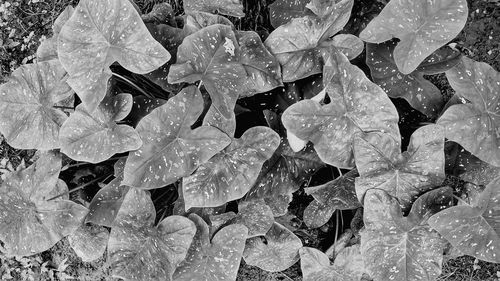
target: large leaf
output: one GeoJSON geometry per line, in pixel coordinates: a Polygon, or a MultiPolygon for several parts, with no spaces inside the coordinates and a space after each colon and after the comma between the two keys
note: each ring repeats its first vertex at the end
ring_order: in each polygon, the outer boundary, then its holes
{"type": "Polygon", "coordinates": [[[345,249],[345,250],[349,249],[349,252],[343,251],[340,256],[335,259],[335,264],[331,265],[330,261],[327,255],[317,249],[308,247],[304,247],[300,249],[301,268],[304,280],[305,281],[356,281],[360,280],[364,266],[363,262],[359,253],[359,244],[358,247],[353,246],[345,249]],[[352,256],[356,255],[355,251],[357,251],[357,256],[354,260],[352,256]]]}
{"type": "Polygon", "coordinates": [[[162,220],[155,228],[154,223],[156,214],[153,203],[148,192],[138,189],[132,189],[127,194],[114,222],[111,231],[108,243],[108,259],[111,265],[112,276],[128,280],[135,280],[139,281],[146,280],[173,280],[172,276],[178,264],[185,259],[187,253],[196,231],[196,227],[193,222],[182,216],[170,216],[162,220]]]}
{"type": "Polygon", "coordinates": [[[76,92],[88,110],[93,111],[99,104],[106,94],[107,82],[111,76],[110,65],[116,61],[125,68],[135,73],[144,74],[152,71],[166,63],[170,58],[170,54],[150,35],[140,16],[130,1],[114,0],[82,0],[75,9],[74,13],[62,28],[58,37],[58,56],[62,64],[70,76],[68,83],[76,92]]]}
{"type": "Polygon", "coordinates": [[[12,74],[8,82],[0,86],[0,131],[10,145],[19,149],[36,149],[47,150],[59,147],[59,131],[61,126],[67,117],[62,111],[54,107],[55,104],[71,96],[73,92],[66,82],[67,77],[65,71],[61,65],[56,59],[50,61],[24,65],[15,70],[12,74]]]}
{"type": "Polygon", "coordinates": [[[65,122],[62,126],[60,131],[61,151],[74,160],[96,163],[106,160],[116,153],[120,153],[138,149],[142,146],[142,141],[135,129],[127,125],[117,125],[116,122],[126,117],[132,108],[133,100],[131,94],[119,94],[115,96],[107,96],[101,103],[95,111],[89,112],[83,104],[78,105],[76,109],[65,122]]]}
{"type": "Polygon", "coordinates": [[[243,134],[240,139],[234,139],[230,145],[203,164],[190,176],[183,178],[183,195],[185,202],[185,208],[196,207],[215,207],[244,196],[255,183],[264,162],[270,158],[280,143],[280,136],[268,127],[252,127],[243,134]]]}
{"type": "Polygon", "coordinates": [[[360,37],[364,41],[372,43],[381,43],[395,37],[400,39],[400,41],[394,50],[394,59],[399,71],[405,74],[409,74],[415,70],[421,62],[435,51],[446,44],[458,35],[465,25],[468,13],[467,0],[416,1],[404,0],[393,0],[388,3],[377,17],[371,21],[365,29],[361,32],[360,37]]]}
{"type": "Polygon", "coordinates": [[[418,129],[411,137],[407,152],[400,153],[400,143],[387,134],[379,133],[372,133],[356,137],[354,146],[356,163],[360,176],[355,181],[356,191],[359,201],[363,202],[364,195],[369,189],[376,188],[384,190],[398,199],[403,209],[407,209],[418,195],[440,184],[445,179],[444,163],[444,129],[438,125],[428,125],[418,129]]]}
{"type": "Polygon", "coordinates": [[[101,258],[104,254],[108,242],[109,234],[108,230],[104,227],[100,226],[83,224],[72,233],[72,234],[68,236],[68,240],[71,247],[80,258],[85,262],[90,262],[101,258]]]}
{"type": "Polygon", "coordinates": [[[460,62],[461,55],[459,51],[454,50],[448,47],[438,49],[421,63],[414,71],[409,74],[404,74],[398,70],[393,57],[393,51],[396,45],[396,41],[392,40],[379,44],[367,44],[366,53],[366,62],[370,69],[373,81],[379,85],[390,97],[406,99],[411,106],[429,117],[434,118],[440,113],[444,103],[440,90],[428,80],[424,78],[424,74],[435,74],[444,72],[460,62]]]}
{"type": "Polygon", "coordinates": [[[189,12],[200,11],[213,13],[218,12],[225,15],[236,17],[244,17],[245,15],[243,11],[243,6],[240,0],[184,0],[183,3],[185,12],[189,12]]]}
{"type": "Polygon", "coordinates": [[[500,73],[496,71],[489,64],[479,62],[463,57],[461,63],[446,72],[448,80],[458,96],[465,99],[471,103],[453,105],[447,109],[443,115],[439,118],[438,123],[446,128],[446,138],[447,138],[460,144],[467,150],[480,159],[492,165],[500,167],[500,73]]]}
{"type": "Polygon", "coordinates": [[[335,166],[343,168],[354,168],[354,159],[352,150],[354,135],[359,132],[366,132],[381,131],[399,139],[398,116],[396,109],[383,90],[367,78],[361,69],[351,64],[345,56],[338,52],[334,52],[327,60],[323,73],[323,83],[331,102],[326,105],[314,100],[303,100],[291,106],[283,113],[282,120],[287,130],[303,140],[307,140],[312,142],[316,151],[323,162],[335,166]]]}
{"type": "Polygon", "coordinates": [[[88,211],[85,207],[68,200],[68,195],[51,200],[54,197],[68,192],[68,188],[64,182],[58,179],[61,168],[61,157],[57,154],[49,152],[44,154],[32,165],[26,169],[14,172],[8,175],[0,188],[0,239],[8,255],[27,256],[42,252],[50,248],[64,237],[70,234],[79,227],[88,211]]]}
{"type": "Polygon", "coordinates": [[[187,255],[186,259],[179,266],[174,276],[174,280],[179,281],[190,281],[194,280],[201,281],[222,280],[235,281],[244,248],[248,230],[245,226],[237,224],[230,225],[221,229],[215,235],[210,242],[208,225],[198,215],[192,214],[189,217],[195,224],[197,228],[196,234],[187,255]]]}
{"type": "Polygon", "coordinates": [[[329,51],[332,47],[338,47],[347,57],[351,59],[359,55],[362,51],[364,46],[361,40],[353,35],[342,34],[342,35],[333,36],[340,31],[348,21],[354,0],[343,0],[337,3],[333,0],[324,1],[325,8],[332,12],[326,18],[319,18],[315,16],[308,16],[292,19],[292,21],[275,29],[266,40],[265,44],[276,57],[282,66],[283,76],[283,82],[292,82],[309,76],[314,74],[321,73],[324,62],[324,53],[329,51]]]}
{"type": "Polygon", "coordinates": [[[500,176],[487,185],[486,189],[480,194],[477,199],[472,201],[471,205],[465,204],[449,208],[438,213],[431,217],[428,222],[431,227],[437,231],[456,248],[464,254],[473,256],[482,260],[496,263],[500,262],[500,236],[499,238],[500,226],[499,222],[500,212],[499,206],[500,198],[500,176]]]}
{"type": "Polygon", "coordinates": [[[52,30],[53,34],[52,37],[46,39],[42,41],[38,48],[36,53],[38,62],[47,61],[54,59],[58,59],[57,50],[57,38],[59,34],[62,27],[71,16],[73,14],[74,10],[73,6],[68,5],[59,15],[54,22],[52,26],[52,30]]]}
{"type": "MultiPolygon", "coordinates": [[[[365,229],[361,231],[361,252],[367,270],[371,277],[377,280],[435,280],[440,275],[443,256],[444,244],[438,233],[429,228],[423,220],[414,220],[403,217],[401,209],[396,199],[388,195],[385,191],[378,189],[372,189],[367,192],[364,202],[365,209],[364,214],[365,229]]],[[[421,211],[416,208],[412,208],[410,214],[421,211]]]]}
{"type": "Polygon", "coordinates": [[[193,130],[189,127],[197,120],[203,109],[203,101],[199,91],[196,87],[192,86],[183,90],[165,104],[155,109],[140,121],[137,127],[137,131],[143,140],[143,146],[138,150],[130,153],[125,166],[123,185],[148,189],[161,187],[172,183],[181,177],[189,175],[201,164],[205,162],[224,148],[230,143],[230,138],[218,129],[208,126],[202,126],[193,130]]]}
{"type": "Polygon", "coordinates": [[[285,0],[277,0],[268,6],[269,9],[271,25],[275,28],[278,28],[279,26],[289,22],[292,18],[298,18],[302,17],[306,15],[306,6],[311,0],[297,0],[293,1],[285,0]]]}
{"type": "Polygon", "coordinates": [[[264,237],[255,237],[248,239],[245,248],[243,255],[246,264],[258,267],[269,272],[277,272],[285,270],[299,260],[299,249],[302,248],[302,242],[295,234],[285,227],[275,222],[264,237]],[[265,244],[263,239],[267,242],[265,244]]]}
{"type": "Polygon", "coordinates": [[[169,83],[177,83],[184,82],[193,83],[200,80],[208,91],[212,100],[212,104],[204,119],[204,124],[216,126],[231,136],[233,135],[236,127],[236,121],[234,111],[235,104],[239,94],[240,88],[247,76],[245,69],[240,62],[240,48],[238,42],[234,33],[230,26],[217,24],[202,29],[186,37],[178,49],[176,65],[172,65],[168,77],[169,83]]]}

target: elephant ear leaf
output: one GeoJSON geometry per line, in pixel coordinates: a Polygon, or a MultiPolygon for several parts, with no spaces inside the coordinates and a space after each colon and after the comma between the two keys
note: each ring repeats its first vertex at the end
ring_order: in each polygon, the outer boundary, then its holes
{"type": "Polygon", "coordinates": [[[240,139],[234,139],[232,143],[222,151],[203,164],[190,176],[183,179],[183,195],[187,210],[191,207],[215,207],[244,196],[254,184],[258,176],[264,162],[270,158],[279,145],[280,141],[280,136],[269,127],[251,127],[242,135],[240,139]]]}
{"type": "Polygon", "coordinates": [[[137,150],[130,153],[125,166],[123,183],[121,184],[146,189],[158,188],[172,183],[181,177],[190,175],[199,165],[207,161],[230,143],[230,138],[218,129],[210,126],[201,126],[191,131],[191,127],[203,111],[203,100],[199,91],[196,87],[192,86],[184,89],[165,104],[155,109],[140,121],[136,129],[143,140],[143,145],[137,150]]]}
{"type": "Polygon", "coordinates": [[[196,231],[196,227],[193,222],[182,216],[170,216],[164,219],[155,227],[155,211],[153,203],[147,191],[133,188],[128,192],[112,226],[108,244],[108,259],[111,265],[112,276],[123,279],[136,281],[145,280],[173,280],[172,276],[179,263],[184,260],[196,231]]]}
{"type": "Polygon", "coordinates": [[[299,18],[305,16],[307,11],[306,6],[311,0],[299,0],[295,1],[281,0],[277,0],[268,6],[269,8],[270,18],[271,24],[274,28],[278,28],[281,25],[288,23],[291,19],[295,18],[299,18]]]}
{"type": "Polygon", "coordinates": [[[236,17],[240,18],[245,16],[245,13],[243,11],[243,4],[238,0],[183,0],[184,10],[186,13],[190,12],[199,11],[213,13],[218,12],[221,14],[229,16],[236,17]]]}
{"type": "Polygon", "coordinates": [[[498,167],[500,166],[500,73],[488,64],[476,61],[463,57],[461,63],[446,72],[448,80],[458,96],[468,101],[467,103],[453,105],[447,109],[444,113],[438,120],[438,124],[444,126],[446,131],[446,138],[458,143],[468,151],[483,161],[498,167]]]}
{"type": "Polygon", "coordinates": [[[371,189],[366,194],[364,202],[364,215],[365,229],[361,231],[361,252],[367,271],[371,277],[377,280],[435,280],[441,273],[441,267],[443,256],[444,244],[439,234],[424,223],[416,222],[403,217],[401,209],[396,199],[388,195],[385,191],[378,189],[371,189]]]}
{"type": "Polygon", "coordinates": [[[68,240],[71,247],[80,258],[85,262],[91,262],[100,258],[103,256],[107,246],[109,236],[109,232],[105,227],[93,225],[82,224],[79,228],[75,230],[72,234],[68,236],[68,240]]]}
{"type": "Polygon", "coordinates": [[[248,238],[265,235],[273,225],[274,219],[273,213],[270,207],[262,200],[254,200],[256,201],[247,202],[243,201],[238,203],[238,212],[237,216],[233,219],[234,223],[244,224],[248,229],[248,238]]]}
{"type": "Polygon", "coordinates": [[[112,0],[103,1],[97,0],[81,0],[70,19],[63,26],[58,37],[58,56],[62,64],[70,76],[68,83],[76,92],[87,109],[91,112],[95,110],[106,94],[107,82],[111,76],[110,65],[116,61],[126,69],[139,74],[145,74],[152,71],[166,63],[170,58],[170,54],[151,35],[148,31],[140,16],[130,1],[112,0]]]}
{"type": "Polygon", "coordinates": [[[458,35],[465,25],[468,13],[467,0],[421,1],[399,1],[393,0],[388,3],[377,17],[371,21],[365,29],[361,32],[360,37],[362,40],[370,43],[381,43],[389,40],[395,37],[401,39],[394,50],[394,59],[398,69],[404,74],[409,74],[413,72],[421,62],[435,51],[446,44],[458,35]]]}
{"type": "Polygon", "coordinates": [[[233,224],[225,227],[218,231],[210,241],[208,226],[202,218],[195,214],[192,214],[188,217],[193,221],[197,228],[193,242],[190,247],[186,258],[179,266],[174,276],[174,280],[179,281],[188,281],[195,280],[199,281],[220,280],[236,280],[237,274],[245,244],[248,230],[245,226],[238,224],[233,224]]]}
{"type": "Polygon", "coordinates": [[[97,193],[93,198],[89,206],[89,213],[86,218],[87,223],[92,223],[103,226],[110,227],[115,219],[118,212],[121,206],[126,195],[130,189],[130,187],[120,185],[122,179],[116,178],[113,180],[100,190],[97,193]]]}
{"type": "Polygon", "coordinates": [[[60,132],[61,151],[70,157],[75,160],[96,163],[106,160],[116,153],[121,153],[137,149],[141,147],[142,141],[135,129],[127,125],[119,125],[115,123],[126,117],[132,108],[133,102],[132,94],[119,94],[115,96],[107,96],[101,103],[95,111],[89,112],[83,104],[78,105],[74,113],[73,112],[63,125],[60,132]]]}
{"type": "Polygon", "coordinates": [[[452,207],[441,211],[429,218],[428,222],[431,227],[436,230],[449,242],[456,248],[464,254],[472,256],[485,261],[497,263],[500,262],[500,236],[499,238],[500,227],[499,223],[500,211],[498,207],[500,199],[500,176],[487,185],[486,189],[479,194],[477,200],[473,200],[471,205],[466,204],[452,207]]]}
{"type": "Polygon", "coordinates": [[[88,211],[85,207],[68,200],[67,196],[57,197],[68,192],[68,188],[64,182],[58,179],[61,168],[61,156],[51,152],[46,152],[36,162],[26,169],[14,172],[8,175],[0,188],[0,238],[8,255],[21,256],[27,256],[39,253],[49,249],[64,237],[70,234],[79,227],[88,211]]]}
{"type": "Polygon", "coordinates": [[[57,60],[24,65],[15,70],[7,82],[0,86],[0,131],[10,146],[20,149],[33,149],[48,150],[60,147],[59,136],[60,127],[68,117],[64,112],[54,107],[59,102],[73,95],[73,91],[66,82],[66,72],[57,60]]]}

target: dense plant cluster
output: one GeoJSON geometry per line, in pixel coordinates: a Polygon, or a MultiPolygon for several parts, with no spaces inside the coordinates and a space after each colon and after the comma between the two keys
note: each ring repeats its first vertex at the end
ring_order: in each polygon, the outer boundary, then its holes
{"type": "Polygon", "coordinates": [[[21,258],[48,250],[65,236],[82,261],[92,261],[106,254],[113,276],[127,280],[235,280],[241,260],[269,272],[282,272],[300,260],[303,280],[435,280],[440,275],[444,256],[469,255],[485,261],[500,263],[499,211],[500,189],[500,74],[489,65],[468,58],[447,44],[464,28],[468,12],[466,0],[405,1],[391,0],[358,36],[344,32],[355,0],[277,0],[269,6],[273,30],[263,41],[257,32],[238,30],[230,19],[245,17],[241,3],[229,0],[183,0],[184,15],[176,16],[169,4],[157,4],[149,14],[142,14],[131,0],[81,0],[76,7],[68,6],[53,23],[53,35],[38,47],[36,62],[19,67],[0,88],[0,132],[13,148],[38,150],[36,163],[8,174],[0,188],[0,250],[7,255],[21,258]],[[329,255],[307,245],[283,222],[295,191],[303,190],[315,199],[303,211],[303,222],[312,229],[325,225],[337,210],[358,210],[349,230],[340,237],[329,255]],[[100,188],[85,205],[70,199],[71,190],[60,174],[80,163],[112,163],[114,170],[100,179],[100,188]],[[408,134],[401,129],[400,109],[393,101],[399,97],[428,118],[408,134]],[[429,75],[444,73],[456,95],[445,101],[439,89],[427,79],[429,75]],[[335,177],[306,188],[311,176],[324,169],[335,169],[335,177]],[[351,62],[364,52],[369,78],[361,67],[351,62]],[[249,111],[256,120],[246,121],[240,117],[249,111]],[[157,209],[176,198],[169,208],[157,209]],[[457,179],[461,184],[450,185],[449,179],[457,179]]]}

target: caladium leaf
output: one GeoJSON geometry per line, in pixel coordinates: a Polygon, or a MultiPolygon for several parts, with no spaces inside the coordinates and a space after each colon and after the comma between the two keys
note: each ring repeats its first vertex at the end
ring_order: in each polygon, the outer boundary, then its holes
{"type": "MultiPolygon", "coordinates": [[[[372,189],[366,192],[364,203],[364,217],[365,229],[361,231],[361,252],[367,270],[370,276],[376,280],[435,280],[440,275],[443,256],[444,244],[439,234],[422,221],[414,220],[403,217],[401,209],[397,200],[389,195],[384,191],[379,189],[372,189]]],[[[410,215],[414,212],[421,212],[416,208],[412,208],[410,215]]]]}
{"type": "Polygon", "coordinates": [[[396,41],[392,40],[379,44],[367,44],[366,53],[366,62],[370,69],[373,81],[379,85],[392,98],[405,98],[411,106],[419,111],[432,118],[436,118],[445,104],[440,91],[434,84],[424,78],[424,74],[435,74],[446,71],[460,62],[461,55],[459,51],[454,50],[448,47],[441,48],[437,50],[423,61],[414,71],[409,74],[404,74],[398,70],[393,57],[393,51],[396,45],[396,41]]]}
{"type": "Polygon", "coordinates": [[[183,178],[183,194],[186,209],[193,207],[215,207],[244,196],[255,183],[264,162],[270,158],[279,145],[280,141],[280,136],[269,127],[251,127],[242,135],[240,139],[234,139],[231,144],[222,151],[203,164],[190,176],[183,178]]]}
{"type": "Polygon", "coordinates": [[[311,0],[298,0],[294,1],[282,0],[277,0],[268,6],[269,8],[270,18],[271,24],[274,28],[278,28],[279,26],[289,22],[292,18],[298,18],[302,17],[306,15],[306,6],[311,0]]]}
{"type": "Polygon", "coordinates": [[[133,188],[128,192],[113,224],[108,243],[108,256],[111,266],[112,276],[128,280],[173,280],[172,276],[178,264],[185,259],[187,253],[196,231],[196,227],[193,222],[182,216],[170,216],[161,221],[156,228],[154,225],[156,212],[152,201],[147,191],[133,188]]]}
{"type": "Polygon", "coordinates": [[[248,238],[258,236],[262,236],[266,234],[272,226],[274,221],[274,217],[271,208],[262,200],[254,200],[256,201],[247,202],[243,201],[238,204],[238,212],[237,217],[232,220],[233,222],[245,225],[248,229],[248,238]]]}
{"type": "Polygon", "coordinates": [[[342,269],[343,273],[353,280],[363,280],[362,277],[365,273],[365,267],[362,254],[361,253],[360,244],[355,244],[355,245],[348,247],[343,248],[336,256],[334,262],[334,266],[342,269]]]}
{"type": "Polygon", "coordinates": [[[186,258],[179,266],[174,276],[174,280],[179,281],[188,281],[197,280],[202,281],[219,280],[235,281],[244,248],[248,230],[245,226],[238,224],[230,225],[219,230],[210,242],[208,225],[197,214],[191,214],[189,217],[195,224],[197,228],[196,234],[189,250],[186,258]]]}
{"type": "Polygon", "coordinates": [[[90,262],[98,259],[103,256],[107,246],[109,235],[109,233],[107,229],[101,226],[89,225],[83,224],[72,233],[72,234],[68,236],[68,240],[71,247],[80,258],[85,262],[90,262]]]}
{"type": "Polygon", "coordinates": [[[61,159],[60,155],[52,152],[48,152],[41,155],[39,159],[28,168],[8,174],[0,189],[0,239],[7,254],[17,256],[28,256],[42,252],[50,248],[64,237],[70,234],[79,227],[88,211],[85,207],[68,200],[68,197],[61,197],[50,200],[54,197],[68,192],[68,188],[64,182],[58,179],[61,168],[61,159]]]}
{"type": "Polygon", "coordinates": [[[379,133],[369,133],[363,136],[357,136],[354,145],[356,163],[360,176],[355,181],[356,192],[359,200],[363,202],[364,195],[367,190],[374,188],[382,189],[398,199],[403,209],[407,209],[418,195],[440,184],[445,179],[444,164],[444,129],[438,125],[427,125],[416,130],[411,137],[407,152],[400,153],[400,143],[387,134],[379,133]]]}
{"type": "Polygon", "coordinates": [[[463,57],[461,63],[446,72],[448,80],[458,96],[469,101],[471,103],[451,105],[439,119],[437,123],[445,127],[446,131],[446,138],[458,143],[478,158],[486,162],[500,168],[500,73],[496,71],[489,64],[479,62],[463,57]]]}
{"type": "Polygon", "coordinates": [[[477,199],[472,201],[471,205],[465,204],[449,208],[434,215],[428,220],[429,225],[438,232],[456,248],[464,254],[472,256],[485,261],[498,263],[500,260],[500,239],[499,235],[500,229],[499,220],[500,212],[498,207],[500,199],[500,176],[488,184],[485,190],[480,193],[477,199]]]}
{"type": "Polygon", "coordinates": [[[112,0],[99,1],[95,0],[81,0],[70,19],[63,26],[58,37],[58,56],[62,64],[70,76],[68,83],[76,92],[89,111],[93,111],[99,104],[106,94],[107,82],[111,76],[110,65],[116,61],[125,68],[135,73],[144,74],[152,71],[166,63],[170,58],[170,54],[151,36],[138,13],[130,1],[112,0]]]}
{"type": "Polygon", "coordinates": [[[206,27],[217,24],[221,24],[229,26],[234,27],[231,21],[225,17],[219,15],[215,15],[211,13],[202,12],[198,11],[194,11],[186,13],[184,21],[184,25],[183,29],[187,34],[191,34],[196,32],[206,27]]]}
{"type": "Polygon", "coordinates": [[[0,86],[0,131],[10,146],[20,149],[33,149],[48,150],[60,147],[59,138],[60,127],[67,118],[66,114],[62,111],[54,107],[55,104],[71,96],[74,93],[66,82],[67,76],[65,71],[61,65],[56,59],[50,61],[24,65],[15,70],[12,74],[7,83],[0,86]]]}
{"type": "Polygon", "coordinates": [[[57,38],[59,34],[62,27],[71,16],[75,9],[71,6],[67,6],[59,15],[54,22],[52,26],[53,35],[49,38],[47,38],[43,41],[41,43],[38,48],[36,53],[38,62],[47,61],[54,59],[58,59],[57,50],[57,38]]]}
{"type": "Polygon", "coordinates": [[[184,12],[189,12],[200,11],[212,13],[218,12],[221,14],[230,16],[235,17],[243,17],[246,15],[243,11],[243,4],[238,0],[184,0],[183,2],[184,12]]]}
{"type": "Polygon", "coordinates": [[[119,125],[115,123],[126,117],[132,108],[133,100],[132,95],[128,94],[119,94],[115,96],[107,96],[101,103],[95,111],[89,112],[83,104],[78,105],[74,113],[72,113],[62,126],[60,132],[61,151],[74,160],[96,163],[106,160],[116,153],[120,153],[138,149],[142,146],[142,141],[135,129],[127,125],[119,125]]]}
{"type": "Polygon", "coordinates": [[[193,130],[189,127],[195,122],[203,110],[203,101],[199,91],[196,87],[192,86],[184,89],[165,104],[155,109],[140,121],[136,129],[143,139],[143,146],[138,150],[130,153],[125,166],[123,185],[147,189],[158,188],[172,183],[181,177],[189,175],[201,164],[205,162],[224,148],[230,144],[230,138],[218,129],[208,126],[202,126],[193,130]]]}
{"type": "Polygon", "coordinates": [[[392,0],[388,3],[377,17],[371,21],[365,29],[361,32],[360,37],[363,41],[374,43],[382,43],[395,37],[400,39],[400,41],[394,50],[394,59],[398,69],[404,74],[409,74],[415,70],[421,62],[435,51],[446,44],[458,35],[465,25],[468,13],[467,0],[421,1],[392,0]]]}
{"type": "Polygon", "coordinates": [[[324,69],[323,84],[332,102],[324,104],[314,100],[303,100],[289,107],[282,115],[283,124],[286,129],[301,139],[310,141],[314,144],[314,148],[323,162],[335,166],[343,168],[354,168],[354,160],[352,146],[354,135],[359,132],[366,132],[379,131],[384,132],[399,139],[398,116],[396,109],[383,90],[367,78],[361,69],[351,64],[343,54],[335,52],[327,59],[324,69]]]}

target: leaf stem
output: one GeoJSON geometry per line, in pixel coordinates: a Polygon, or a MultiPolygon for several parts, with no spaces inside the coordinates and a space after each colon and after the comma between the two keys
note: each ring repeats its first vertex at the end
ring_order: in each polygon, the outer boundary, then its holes
{"type": "Polygon", "coordinates": [[[198,85],[198,89],[201,89],[201,87],[203,83],[203,82],[201,79],[198,85]]]}
{"type": "MultiPolygon", "coordinates": [[[[68,165],[63,168],[67,169],[81,166],[88,165],[93,165],[93,163],[85,162],[80,162],[82,163],[71,164],[73,165],[68,165]]],[[[123,156],[119,157],[116,157],[110,158],[101,162],[101,163],[104,162],[112,161],[121,159],[123,156]]]]}
{"type": "Polygon", "coordinates": [[[145,96],[149,98],[153,99],[155,98],[151,95],[147,93],[141,88],[133,82],[119,74],[112,72],[112,76],[113,75],[118,78],[122,80],[135,88],[145,96]]]}
{"type": "Polygon", "coordinates": [[[110,175],[105,175],[95,179],[91,181],[86,183],[66,192],[59,194],[47,200],[47,201],[51,201],[61,197],[65,195],[82,189],[94,183],[102,180],[104,181],[106,180],[114,174],[108,174],[110,175]]]}
{"type": "Polygon", "coordinates": [[[76,109],[73,107],[59,106],[53,106],[53,108],[63,109],[74,110],[76,109]]]}

